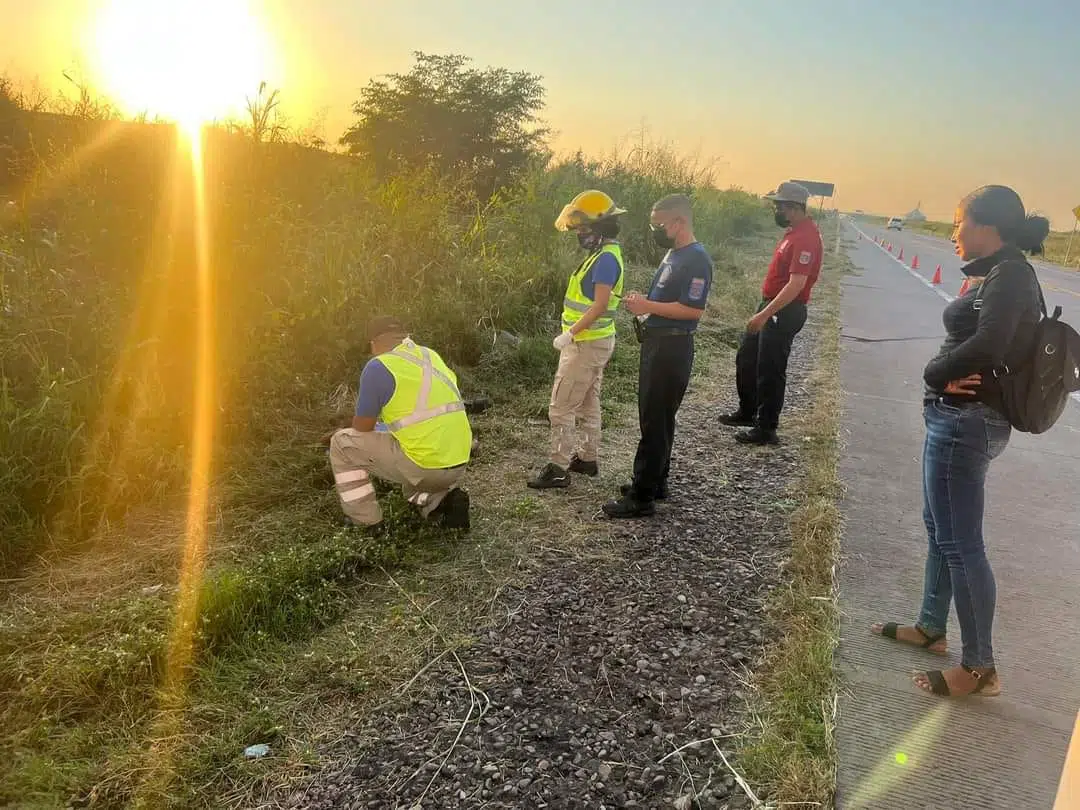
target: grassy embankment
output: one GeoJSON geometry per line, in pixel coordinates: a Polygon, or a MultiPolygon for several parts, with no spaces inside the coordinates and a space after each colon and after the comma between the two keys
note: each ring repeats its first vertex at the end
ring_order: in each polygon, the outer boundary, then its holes
{"type": "MultiPolygon", "coordinates": [[[[701,343],[721,351],[754,301],[758,251],[743,253],[767,219],[759,201],[739,191],[717,191],[695,167],[661,150],[595,162],[575,160],[534,172],[518,189],[483,207],[466,198],[455,183],[421,175],[378,181],[356,162],[301,148],[264,148],[232,138],[212,137],[206,148],[205,200],[195,207],[190,170],[166,128],[133,129],[109,139],[101,128],[82,137],[91,149],[42,151],[33,177],[9,207],[0,237],[4,274],[0,352],[3,364],[2,485],[10,495],[0,516],[5,586],[1,640],[3,801],[50,807],[72,796],[102,804],[192,804],[241,795],[268,769],[293,777],[310,765],[329,712],[359,712],[468,633],[505,581],[520,574],[532,543],[571,544],[586,535],[582,507],[600,495],[594,488],[553,508],[517,486],[543,443],[542,419],[555,358],[550,347],[565,275],[577,256],[568,239],[553,232],[550,222],[563,202],[583,187],[602,187],[629,209],[624,240],[639,287],[656,257],[647,243],[646,216],[652,200],[675,189],[695,192],[699,234],[718,260],[713,317],[701,343]],[[471,536],[451,542],[425,531],[392,493],[384,500],[395,531],[378,544],[341,530],[318,438],[349,407],[364,352],[361,329],[368,315],[389,309],[405,317],[460,370],[466,392],[491,395],[495,407],[475,422],[483,446],[471,478],[477,515],[471,536]],[[387,569],[406,587],[443,589],[438,639],[386,577],[387,569]],[[204,522],[187,497],[208,427],[212,460],[204,522]],[[239,751],[254,742],[270,742],[276,756],[246,763],[239,751]],[[517,346],[492,339],[502,329],[522,337],[517,346]]],[[[609,425],[634,429],[626,407],[634,391],[635,347],[625,334],[606,381],[609,425]]]]}

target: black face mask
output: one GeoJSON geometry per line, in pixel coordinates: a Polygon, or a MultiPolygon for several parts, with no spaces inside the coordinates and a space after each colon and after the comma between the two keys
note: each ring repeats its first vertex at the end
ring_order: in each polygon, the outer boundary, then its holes
{"type": "Polygon", "coordinates": [[[776,210],[774,214],[774,220],[777,225],[785,228],[790,225],[790,221],[785,213],[780,210],[776,210]]]}
{"type": "Polygon", "coordinates": [[[601,235],[589,232],[578,232],[577,236],[580,247],[584,250],[593,251],[599,248],[602,242],[603,237],[601,235]]]}
{"type": "Polygon", "coordinates": [[[652,234],[654,242],[658,247],[665,249],[669,249],[674,248],[675,240],[667,234],[663,227],[651,226],[652,234]]]}

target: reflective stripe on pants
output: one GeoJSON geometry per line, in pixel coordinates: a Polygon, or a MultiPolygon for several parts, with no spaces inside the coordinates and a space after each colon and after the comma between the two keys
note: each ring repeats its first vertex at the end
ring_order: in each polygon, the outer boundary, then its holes
{"type": "Polygon", "coordinates": [[[352,521],[360,525],[374,525],[382,520],[382,512],[376,498],[372,477],[401,485],[403,494],[409,502],[418,507],[424,517],[428,517],[449,491],[460,481],[465,471],[465,465],[449,469],[427,469],[419,467],[405,454],[396,438],[384,431],[360,432],[347,428],[334,433],[330,445],[330,460],[341,505],[344,512],[352,521]]]}

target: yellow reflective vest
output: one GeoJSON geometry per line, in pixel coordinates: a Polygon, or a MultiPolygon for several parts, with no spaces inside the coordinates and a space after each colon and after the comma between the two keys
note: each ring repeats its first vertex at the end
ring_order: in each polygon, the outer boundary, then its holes
{"type": "Polygon", "coordinates": [[[467,463],[470,456],[472,440],[471,429],[457,385],[457,377],[436,352],[407,338],[392,350],[377,356],[395,380],[394,394],[380,412],[380,419],[400,444],[404,453],[419,467],[427,469],[444,469],[467,463]]]}
{"type": "Polygon", "coordinates": [[[606,312],[601,314],[588,329],[583,330],[575,336],[575,341],[588,341],[600,339],[616,335],[615,318],[622,295],[625,272],[621,248],[618,243],[607,243],[599,250],[591,254],[570,277],[564,299],[562,322],[563,331],[567,330],[578,321],[594,302],[585,295],[582,289],[582,282],[589,270],[600,256],[605,253],[611,254],[617,260],[620,270],[619,276],[612,289],[606,312]]]}

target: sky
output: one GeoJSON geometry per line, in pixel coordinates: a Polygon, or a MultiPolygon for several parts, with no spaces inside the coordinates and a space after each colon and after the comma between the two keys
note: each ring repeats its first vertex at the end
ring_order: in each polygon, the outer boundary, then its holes
{"type": "MultiPolygon", "coordinates": [[[[717,182],[762,194],[789,177],[835,183],[832,205],[889,215],[905,213],[919,204],[931,219],[951,220],[955,204],[965,193],[984,183],[1006,183],[1018,191],[1029,208],[1049,216],[1056,230],[1071,230],[1080,190],[1080,5],[1074,0],[908,0],[901,2],[838,0],[755,2],[740,0],[506,2],[498,0],[219,0],[203,3],[188,27],[195,37],[218,33],[195,44],[201,54],[229,51],[227,66],[214,72],[243,82],[244,92],[218,81],[215,92],[236,95],[237,106],[262,78],[281,91],[282,107],[296,123],[321,120],[324,137],[335,142],[351,120],[350,107],[370,79],[411,68],[414,51],[468,55],[477,67],[496,66],[540,74],[546,89],[545,122],[555,130],[552,143],[557,152],[609,153],[645,136],[715,166],[717,182]],[[261,32],[255,43],[232,17],[223,25],[213,8],[243,3],[261,32]]],[[[144,77],[140,64],[100,54],[105,38],[97,26],[110,3],[143,9],[198,8],[191,0],[0,0],[0,74],[49,87],[62,86],[61,70],[77,68],[92,83],[141,98],[177,91],[170,82],[143,83],[141,95],[116,76],[144,77]]]]}

